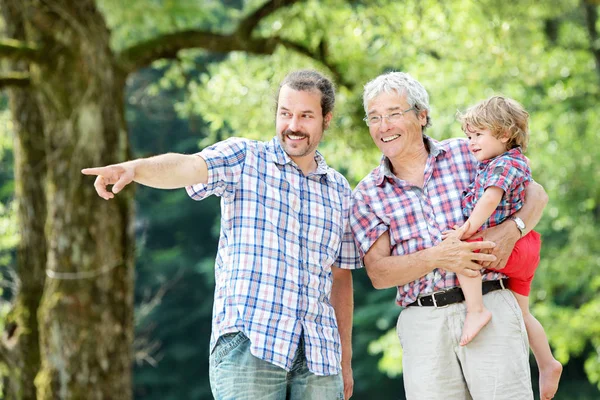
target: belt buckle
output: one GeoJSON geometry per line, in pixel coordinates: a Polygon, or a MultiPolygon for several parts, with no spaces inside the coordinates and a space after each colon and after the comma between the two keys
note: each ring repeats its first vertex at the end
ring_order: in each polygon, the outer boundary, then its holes
{"type": "Polygon", "coordinates": [[[443,291],[438,291],[434,292],[431,294],[434,307],[434,308],[439,309],[443,308],[447,308],[450,304],[447,304],[443,306],[438,306],[437,303],[435,296],[437,294],[446,292],[446,290],[441,290],[443,291]]]}

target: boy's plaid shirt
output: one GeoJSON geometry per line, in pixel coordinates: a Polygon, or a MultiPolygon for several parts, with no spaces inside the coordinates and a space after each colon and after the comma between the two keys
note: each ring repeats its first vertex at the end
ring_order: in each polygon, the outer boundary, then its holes
{"type": "Polygon", "coordinates": [[[531,172],[526,159],[519,147],[510,150],[492,159],[483,161],[479,165],[476,177],[464,194],[462,203],[463,209],[463,215],[467,218],[472,212],[477,202],[483,195],[485,189],[493,186],[498,187],[504,190],[504,194],[497,208],[487,221],[482,225],[481,229],[485,229],[500,224],[507,218],[522,208],[525,196],[525,190],[527,185],[531,180],[531,172]]]}
{"type": "Polygon", "coordinates": [[[234,138],[223,141],[200,152],[208,166],[208,183],[195,185],[185,188],[194,200],[201,200],[213,194],[221,197],[221,230],[215,268],[216,283],[211,340],[211,353],[220,335],[240,331],[250,338],[252,354],[289,371],[302,333],[304,335],[307,364],[310,371],[318,375],[338,374],[341,370],[341,346],[335,314],[329,298],[332,286],[331,265],[353,270],[361,265],[349,228],[351,192],[348,182],[342,175],[327,166],[322,156],[317,152],[317,170],[306,177],[283,150],[277,137],[267,143],[234,138]]]}

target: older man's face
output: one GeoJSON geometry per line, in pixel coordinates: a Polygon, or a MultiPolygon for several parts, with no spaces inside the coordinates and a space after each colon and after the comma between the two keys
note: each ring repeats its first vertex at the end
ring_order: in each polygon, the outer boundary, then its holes
{"type": "Polygon", "coordinates": [[[395,93],[382,93],[368,103],[367,112],[367,117],[382,116],[380,124],[370,124],[369,129],[371,136],[375,143],[384,155],[390,159],[401,158],[423,144],[422,133],[422,129],[426,124],[426,111],[417,112],[413,110],[404,112],[412,108],[408,103],[404,95],[399,95],[395,93]],[[392,121],[383,116],[392,116],[396,113],[402,113],[402,117],[391,118],[392,121]]]}

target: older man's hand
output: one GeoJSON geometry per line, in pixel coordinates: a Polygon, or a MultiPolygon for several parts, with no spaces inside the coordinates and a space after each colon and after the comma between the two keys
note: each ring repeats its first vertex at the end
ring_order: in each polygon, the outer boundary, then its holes
{"type": "Polygon", "coordinates": [[[477,277],[480,273],[479,271],[482,267],[482,263],[491,263],[497,261],[497,256],[493,254],[486,254],[486,250],[492,251],[496,246],[495,242],[488,240],[473,242],[466,242],[459,239],[469,228],[468,222],[461,227],[452,232],[452,234],[446,237],[441,243],[436,246],[438,260],[440,264],[445,266],[444,269],[470,277],[477,277]]]}
{"type": "Polygon", "coordinates": [[[521,237],[520,232],[513,221],[508,220],[501,224],[487,229],[473,236],[471,239],[482,237],[484,241],[493,241],[497,245],[492,249],[487,249],[484,251],[493,254],[497,258],[493,261],[485,261],[480,264],[485,268],[500,270],[504,268],[511,254],[516,243],[521,237]]]}

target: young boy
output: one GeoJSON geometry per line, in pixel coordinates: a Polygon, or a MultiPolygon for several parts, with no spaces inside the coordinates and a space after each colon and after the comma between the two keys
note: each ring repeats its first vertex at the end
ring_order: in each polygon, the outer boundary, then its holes
{"type": "MultiPolygon", "coordinates": [[[[494,96],[468,109],[460,118],[463,129],[470,141],[469,148],[480,164],[475,180],[464,194],[463,203],[463,211],[469,225],[466,231],[460,239],[467,239],[480,230],[499,224],[511,216],[522,207],[526,185],[531,181],[531,174],[527,160],[523,154],[528,142],[528,114],[522,106],[514,100],[499,96],[494,96]]],[[[537,232],[531,231],[518,241],[506,265],[501,272],[509,277],[509,288],[514,294],[522,311],[531,347],[539,367],[540,375],[540,399],[551,399],[556,392],[562,369],[561,364],[553,357],[543,327],[529,311],[529,295],[535,270],[539,262],[541,239],[537,232]]],[[[491,319],[491,312],[485,308],[482,297],[481,278],[472,278],[459,275],[459,281],[464,293],[467,312],[460,343],[463,346],[469,343],[491,319]]],[[[521,221],[516,220],[517,226],[521,231],[524,227],[521,221]]],[[[452,236],[454,231],[444,232],[444,237],[452,236]]]]}

